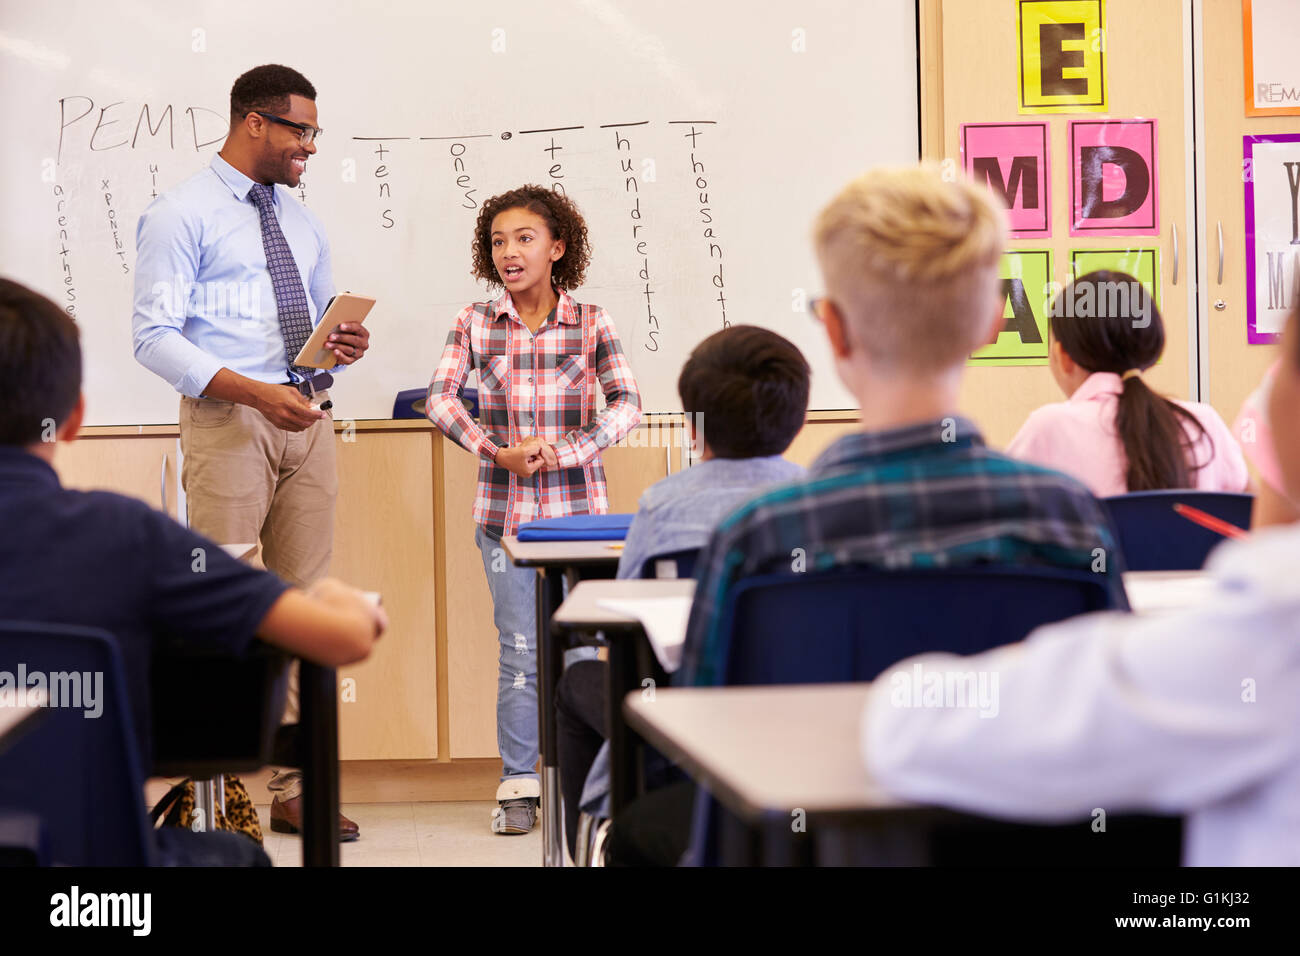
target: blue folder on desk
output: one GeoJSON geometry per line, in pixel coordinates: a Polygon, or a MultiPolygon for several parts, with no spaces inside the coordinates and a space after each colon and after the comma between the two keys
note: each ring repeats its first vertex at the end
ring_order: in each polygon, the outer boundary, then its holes
{"type": "Polygon", "coordinates": [[[521,524],[518,529],[517,538],[522,542],[607,540],[620,541],[625,538],[635,513],[617,513],[598,515],[580,515],[538,520],[521,524]]]}

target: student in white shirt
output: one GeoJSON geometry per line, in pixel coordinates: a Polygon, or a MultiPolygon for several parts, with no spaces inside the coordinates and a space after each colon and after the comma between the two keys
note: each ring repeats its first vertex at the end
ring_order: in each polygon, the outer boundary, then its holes
{"type": "Polygon", "coordinates": [[[1070,474],[1087,485],[1098,498],[1140,491],[1182,488],[1238,492],[1248,488],[1249,476],[1241,451],[1219,414],[1208,404],[1165,399],[1149,388],[1142,375],[1160,359],[1166,341],[1162,318],[1143,285],[1125,272],[1093,271],[1072,282],[1055,300],[1051,318],[1050,368],[1068,400],[1034,410],[1006,450],[1011,456],[1070,474]]]}
{"type": "MultiPolygon", "coordinates": [[[[1289,525],[1259,531],[1215,550],[1207,566],[1218,587],[1205,605],[1174,614],[1147,617],[1107,612],[1041,628],[1023,642],[974,656],[924,655],[897,664],[873,684],[863,718],[863,751],[868,771],[882,786],[906,798],[994,816],[1047,821],[1089,820],[1097,807],[1113,813],[1151,811],[1186,815],[1183,861],[1185,865],[1300,865],[1300,586],[1295,569],[1300,557],[1300,527],[1289,525]],[[980,707],[905,707],[900,685],[919,663],[925,673],[988,672],[998,677],[997,716],[982,716],[980,707]]],[[[1300,495],[1300,309],[1290,319],[1268,405],[1286,494],[1294,504],[1300,495]]]]}

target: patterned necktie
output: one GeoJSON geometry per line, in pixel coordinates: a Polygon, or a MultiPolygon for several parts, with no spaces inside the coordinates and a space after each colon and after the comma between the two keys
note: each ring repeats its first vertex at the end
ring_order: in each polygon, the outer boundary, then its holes
{"type": "Polygon", "coordinates": [[[288,367],[308,378],[319,370],[293,365],[293,360],[311,335],[313,328],[306,294],[297,265],[274,211],[273,185],[252,184],[250,195],[259,212],[262,235],[268,270],[270,274],[288,367]]]}

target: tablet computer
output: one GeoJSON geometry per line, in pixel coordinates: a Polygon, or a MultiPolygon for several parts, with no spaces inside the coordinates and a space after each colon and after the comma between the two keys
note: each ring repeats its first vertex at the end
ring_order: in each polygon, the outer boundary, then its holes
{"type": "Polygon", "coordinates": [[[326,347],[328,336],[343,323],[362,323],[376,302],[375,298],[345,293],[341,293],[332,298],[326,310],[311,335],[294,360],[294,365],[322,369],[333,368],[339,364],[335,354],[326,347]]]}

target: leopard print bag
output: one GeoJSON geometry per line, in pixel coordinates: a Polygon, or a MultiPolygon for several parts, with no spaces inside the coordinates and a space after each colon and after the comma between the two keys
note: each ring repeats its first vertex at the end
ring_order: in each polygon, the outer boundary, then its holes
{"type": "MultiPolygon", "coordinates": [[[[263,834],[258,816],[247,789],[239,778],[231,773],[224,776],[225,810],[224,815],[219,804],[214,809],[215,821],[211,829],[224,830],[241,833],[256,842],[259,846],[263,845],[263,834]]],[[[192,828],[194,823],[195,790],[193,779],[186,779],[173,786],[151,811],[150,818],[155,825],[168,826],[192,828]]]]}

